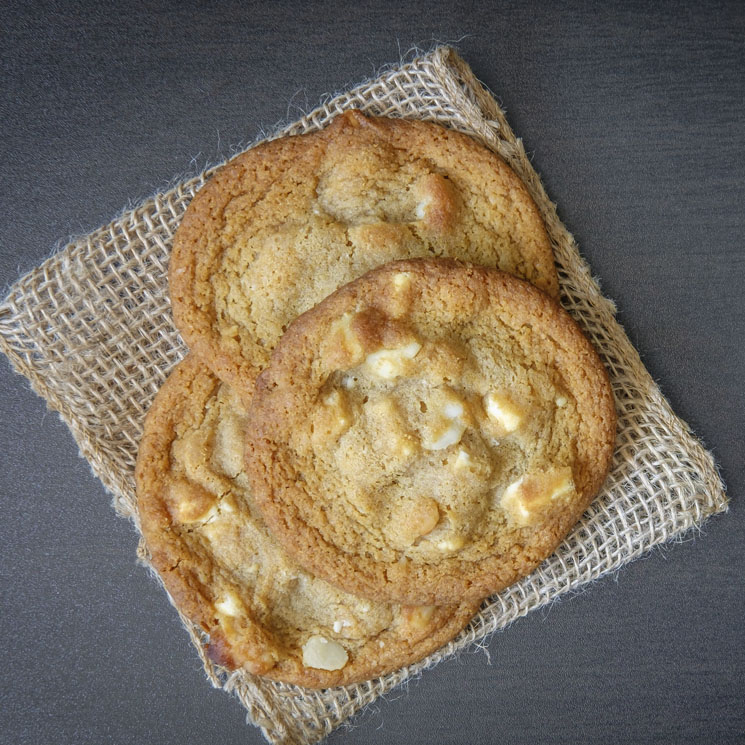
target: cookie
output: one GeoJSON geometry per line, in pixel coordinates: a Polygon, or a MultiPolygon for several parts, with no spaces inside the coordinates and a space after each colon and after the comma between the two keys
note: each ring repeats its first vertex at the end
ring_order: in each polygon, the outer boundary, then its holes
{"type": "Polygon", "coordinates": [[[248,422],[247,469],[256,499],[270,529],[300,564],[346,590],[382,600],[421,604],[443,604],[483,597],[510,585],[549,556],[588,506],[606,477],[614,444],[615,410],[607,374],[598,356],[573,320],[553,299],[526,282],[496,270],[444,260],[416,260],[390,263],[343,287],[291,324],[257,382],[248,422]]]}
{"type": "Polygon", "coordinates": [[[193,199],[175,235],[169,273],[170,291],[175,321],[187,345],[221,377],[250,398],[248,384],[265,365],[276,342],[292,320],[339,287],[375,267],[395,259],[417,257],[451,257],[498,268],[522,276],[557,297],[558,283],[550,242],[536,206],[519,178],[499,157],[468,136],[432,123],[369,117],[349,110],[319,132],[270,141],[245,152],[218,171],[193,199]]]}
{"type": "Polygon", "coordinates": [[[477,604],[465,602],[453,607],[387,605],[350,595],[304,571],[286,555],[269,534],[253,504],[243,466],[245,412],[239,399],[193,356],[176,368],[158,395],[147,418],[136,469],[138,501],[141,525],[151,558],[177,607],[209,635],[207,650],[213,660],[228,668],[240,667],[273,679],[310,687],[323,687],[366,680],[421,658],[451,639],[465,626],[476,611],[477,604]]]}

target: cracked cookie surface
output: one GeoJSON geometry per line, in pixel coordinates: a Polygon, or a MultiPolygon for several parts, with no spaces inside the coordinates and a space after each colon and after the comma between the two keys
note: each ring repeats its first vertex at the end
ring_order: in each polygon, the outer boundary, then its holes
{"type": "Polygon", "coordinates": [[[517,175],[496,155],[470,137],[432,123],[371,117],[349,110],[319,132],[274,140],[253,148],[219,169],[192,201],[175,236],[169,272],[170,292],[176,323],[188,346],[221,377],[251,398],[245,382],[260,372],[287,324],[338,287],[390,260],[415,257],[449,257],[494,267],[522,276],[557,297],[558,283],[550,242],[535,204],[517,175]]]}
{"type": "Polygon", "coordinates": [[[499,271],[443,260],[412,260],[386,265],[341,288],[289,326],[259,379],[249,414],[247,464],[256,499],[271,530],[301,564],[349,591],[391,601],[440,604],[482,597],[502,589],[530,571],[551,553],[588,506],[607,474],[615,436],[615,408],[607,375],[595,351],[568,314],[554,300],[527,283],[499,271]]]}
{"type": "Polygon", "coordinates": [[[467,625],[478,604],[466,602],[445,608],[428,605],[390,605],[351,595],[301,569],[272,538],[255,508],[244,471],[245,423],[246,413],[240,398],[192,355],[174,370],[154,402],[147,419],[136,468],[138,501],[142,530],[153,563],[178,608],[208,635],[207,652],[214,661],[230,669],[240,667],[269,678],[310,687],[324,687],[366,680],[415,661],[443,645],[467,625]]]}

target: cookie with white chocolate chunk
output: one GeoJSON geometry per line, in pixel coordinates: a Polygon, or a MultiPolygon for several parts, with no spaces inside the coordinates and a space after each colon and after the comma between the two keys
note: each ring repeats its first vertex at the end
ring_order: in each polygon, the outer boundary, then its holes
{"type": "Polygon", "coordinates": [[[536,206],[522,182],[502,159],[469,136],[429,122],[371,117],[353,110],[340,115],[321,131],[274,140],[250,149],[219,169],[192,200],[175,235],[169,270],[170,291],[175,321],[187,345],[221,377],[250,399],[250,385],[268,360],[270,352],[288,324],[340,286],[379,265],[400,258],[446,256],[498,268],[525,278],[557,297],[558,285],[551,244],[536,206]]]}
{"type": "Polygon", "coordinates": [[[228,668],[240,668],[278,680],[310,687],[323,687],[366,680],[418,660],[451,639],[466,625],[478,607],[472,601],[449,607],[388,605],[351,595],[301,569],[274,541],[255,508],[244,472],[245,422],[246,413],[240,398],[191,355],[174,370],[155,400],[147,419],[136,469],[138,501],[142,529],[153,564],[178,608],[205,632],[207,652],[214,661],[228,668]]]}
{"type": "Polygon", "coordinates": [[[596,352],[567,313],[552,299],[526,282],[496,270],[444,260],[415,260],[390,263],[341,288],[289,326],[257,383],[248,423],[247,471],[258,504],[270,529],[299,563],[348,591],[398,603],[441,604],[484,597],[513,583],[551,554],[595,496],[607,474],[615,437],[615,409],[607,374],[596,352]]]}

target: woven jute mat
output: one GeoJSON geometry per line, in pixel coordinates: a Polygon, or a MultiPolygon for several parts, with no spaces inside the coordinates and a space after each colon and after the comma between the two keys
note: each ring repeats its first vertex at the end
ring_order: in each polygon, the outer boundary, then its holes
{"type": "MultiPolygon", "coordinates": [[[[438,47],[435,51],[389,69],[375,79],[332,98],[300,120],[271,136],[293,135],[321,128],[340,112],[352,106],[373,114],[431,120],[470,134],[501,155],[522,178],[539,207],[553,243],[564,305],[596,346],[610,374],[619,417],[617,444],[613,465],[603,491],[559,549],[532,574],[485,602],[476,618],[459,637],[423,661],[363,684],[318,691],[270,682],[242,672],[227,673],[213,665],[202,653],[201,632],[182,617],[212,684],[238,696],[249,717],[271,743],[315,743],[363,707],[415,675],[466,648],[522,616],[701,525],[706,518],[727,508],[726,495],[713,461],[662,396],[615,317],[614,304],[603,297],[573,239],[561,222],[521,144],[510,128],[498,105],[452,48],[438,47]]],[[[0,347],[15,367],[68,425],[81,451],[113,497],[115,510],[139,526],[134,487],[134,464],[145,415],[157,390],[186,350],[173,324],[167,289],[167,268],[172,237],[191,198],[210,175],[209,170],[151,198],[90,235],[73,242],[16,283],[0,307],[0,347]]],[[[147,553],[141,543],[139,557],[147,565],[147,553]]]]}

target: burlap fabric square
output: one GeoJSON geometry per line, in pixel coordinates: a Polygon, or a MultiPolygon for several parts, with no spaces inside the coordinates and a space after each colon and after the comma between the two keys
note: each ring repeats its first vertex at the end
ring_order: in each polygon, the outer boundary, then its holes
{"type": "MultiPolygon", "coordinates": [[[[315,743],[360,709],[410,678],[532,611],[702,524],[708,516],[726,509],[726,498],[712,458],[669,407],[615,318],[613,304],[601,294],[571,235],[567,232],[499,106],[452,49],[441,46],[430,53],[388,70],[377,78],[333,98],[273,136],[302,133],[325,126],[333,116],[350,107],[381,115],[432,120],[472,135],[501,155],[524,180],[543,214],[554,247],[564,305],[594,342],[610,373],[619,416],[617,446],[612,469],[604,489],[559,550],[534,573],[484,603],[478,616],[459,637],[421,662],[363,684],[315,692],[268,681],[240,672],[226,674],[203,656],[199,631],[182,617],[213,684],[237,695],[249,717],[271,743],[315,743]]],[[[145,415],[157,390],[186,350],[173,324],[167,290],[166,272],[172,237],[191,198],[211,173],[207,171],[155,196],[95,232],[72,243],[16,283],[0,308],[0,347],[15,367],[62,417],[97,476],[113,494],[115,510],[138,524],[134,483],[134,464],[145,415]]],[[[139,557],[147,565],[147,554],[141,543],[139,557]]]]}

